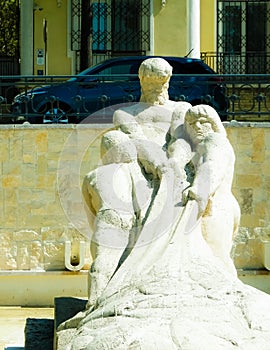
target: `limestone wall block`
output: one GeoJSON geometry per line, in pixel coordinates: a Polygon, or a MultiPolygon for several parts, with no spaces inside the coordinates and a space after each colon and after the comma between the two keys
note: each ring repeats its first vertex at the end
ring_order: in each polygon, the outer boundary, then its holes
{"type": "Polygon", "coordinates": [[[37,179],[36,188],[45,188],[54,189],[55,187],[56,182],[56,178],[55,174],[46,174],[42,175],[37,175],[37,179]]]}
{"type": "Polygon", "coordinates": [[[35,137],[35,142],[37,153],[43,152],[47,152],[48,148],[48,129],[46,130],[47,129],[41,131],[37,131],[35,137]]]}
{"type": "Polygon", "coordinates": [[[238,185],[241,184],[241,188],[246,188],[246,187],[250,188],[259,187],[262,185],[262,178],[257,175],[245,173],[247,174],[240,174],[236,175],[237,180],[236,180],[238,185]]]}
{"type": "Polygon", "coordinates": [[[245,269],[245,268],[252,269],[262,269],[264,268],[262,256],[263,256],[263,244],[261,240],[259,239],[250,239],[245,243],[241,243],[237,244],[234,254],[234,261],[236,268],[245,269]]]}
{"type": "Polygon", "coordinates": [[[17,195],[18,193],[17,199],[19,203],[26,203],[32,201],[33,195],[32,189],[28,188],[21,187],[17,189],[17,195]]]}
{"type": "Polygon", "coordinates": [[[58,159],[46,159],[47,171],[49,172],[56,173],[58,169],[58,159]]]}
{"type": "Polygon", "coordinates": [[[249,145],[243,144],[245,145],[238,144],[235,150],[236,154],[240,155],[236,158],[236,165],[237,165],[239,161],[246,158],[246,160],[250,161],[251,158],[253,153],[252,149],[249,145]]]}
{"type": "Polygon", "coordinates": [[[240,198],[239,203],[241,207],[241,213],[244,214],[252,214],[253,208],[253,188],[243,188],[239,190],[240,194],[240,198]]]}
{"type": "Polygon", "coordinates": [[[0,270],[17,270],[17,263],[12,252],[12,249],[8,247],[4,248],[3,249],[0,245],[0,257],[1,255],[0,262],[0,270]]]}
{"type": "Polygon", "coordinates": [[[42,241],[48,241],[59,240],[62,236],[65,229],[64,226],[58,225],[60,226],[51,227],[47,226],[45,227],[41,227],[41,237],[42,241]]]}
{"type": "MultiPolygon", "coordinates": [[[[14,130],[13,132],[11,131],[10,131],[9,154],[10,159],[13,160],[21,162],[23,158],[23,140],[20,133],[16,133],[18,132],[14,130]]],[[[32,152],[28,152],[29,154],[32,152]]]]}
{"type": "Polygon", "coordinates": [[[264,130],[262,129],[254,129],[253,132],[253,150],[252,159],[251,157],[252,162],[258,162],[260,163],[264,161],[265,155],[265,151],[264,130]]]}
{"type": "Polygon", "coordinates": [[[21,170],[22,170],[22,182],[21,186],[24,187],[36,188],[37,177],[36,168],[36,164],[26,163],[28,164],[24,164],[24,165],[21,170]]]}
{"type": "Polygon", "coordinates": [[[15,231],[13,234],[13,241],[18,242],[31,242],[37,240],[40,236],[41,235],[37,232],[33,230],[21,230],[19,231],[15,231]]]}
{"type": "Polygon", "coordinates": [[[31,244],[30,264],[30,270],[35,270],[44,269],[44,261],[43,246],[43,242],[39,241],[33,241],[31,244]]]}
{"type": "MultiPolygon", "coordinates": [[[[267,131],[265,130],[264,145],[265,151],[269,151],[270,149],[270,144],[269,133],[270,133],[267,129],[267,131]]],[[[268,152],[267,152],[268,154],[270,153],[268,152]]]]}
{"type": "Polygon", "coordinates": [[[50,157],[54,158],[59,157],[65,145],[66,139],[69,135],[69,132],[68,134],[60,135],[56,135],[58,134],[54,132],[50,132],[48,136],[48,148],[46,153],[50,155],[50,157]]]}
{"type": "Polygon", "coordinates": [[[3,162],[9,160],[9,149],[10,151],[9,142],[9,134],[5,129],[1,131],[0,132],[1,148],[0,157],[0,161],[3,162]]]}
{"type": "Polygon", "coordinates": [[[250,128],[238,128],[236,132],[237,133],[237,137],[238,145],[240,146],[247,145],[245,146],[250,146],[251,142],[251,135],[252,129],[250,128]]]}
{"type": "Polygon", "coordinates": [[[4,189],[4,194],[3,199],[5,203],[5,205],[12,205],[16,204],[17,200],[17,192],[18,190],[11,187],[8,187],[4,189]]]}
{"type": "Polygon", "coordinates": [[[3,248],[11,247],[12,246],[13,238],[13,234],[12,230],[4,229],[0,229],[0,247],[3,248]]]}
{"type": "Polygon", "coordinates": [[[48,161],[46,153],[41,153],[43,154],[39,154],[36,161],[37,162],[37,166],[36,170],[38,174],[42,175],[47,173],[48,169],[48,161]]]}
{"type": "Polygon", "coordinates": [[[13,175],[9,174],[7,175],[3,175],[2,178],[2,187],[5,188],[13,188],[20,187],[23,183],[22,176],[20,175],[13,175]]]}
{"type": "Polygon", "coordinates": [[[262,164],[261,169],[262,170],[261,174],[265,175],[263,176],[268,176],[267,180],[269,178],[270,172],[270,152],[267,152],[266,161],[262,164]]]}
{"type": "Polygon", "coordinates": [[[44,269],[47,270],[63,270],[65,269],[64,254],[64,242],[49,241],[45,241],[44,244],[44,269]]]}
{"type": "Polygon", "coordinates": [[[2,173],[4,175],[17,175],[17,176],[21,174],[21,162],[16,161],[12,160],[8,162],[3,162],[2,173]]]}
{"type": "Polygon", "coordinates": [[[30,163],[35,164],[36,162],[36,153],[31,153],[33,154],[23,154],[23,163],[30,163]]]}
{"type": "Polygon", "coordinates": [[[30,270],[30,261],[31,251],[28,244],[20,243],[21,244],[17,244],[17,254],[16,258],[17,262],[17,269],[20,270],[30,270]]]}
{"type": "Polygon", "coordinates": [[[22,148],[23,154],[30,154],[34,152],[36,152],[37,146],[35,143],[35,137],[37,130],[35,129],[29,128],[31,129],[27,129],[21,130],[17,129],[16,132],[18,138],[20,137],[22,141],[22,148]]]}
{"type": "Polygon", "coordinates": [[[16,203],[10,205],[6,203],[5,204],[4,219],[4,224],[2,227],[10,228],[11,227],[16,228],[18,223],[18,214],[17,207],[16,203]]]}
{"type": "Polygon", "coordinates": [[[254,228],[253,233],[253,237],[255,238],[259,238],[263,241],[270,241],[270,226],[268,221],[268,226],[258,227],[254,228]]]}
{"type": "Polygon", "coordinates": [[[237,236],[235,237],[234,244],[232,251],[232,255],[235,264],[237,268],[242,269],[264,269],[263,255],[264,249],[264,242],[270,241],[270,226],[266,227],[256,227],[252,228],[248,227],[241,227],[237,236]]]}
{"type": "Polygon", "coordinates": [[[260,226],[261,223],[260,218],[259,218],[254,214],[242,214],[241,217],[240,225],[243,226],[249,227],[250,228],[254,228],[260,226]]]}
{"type": "Polygon", "coordinates": [[[45,223],[49,226],[54,226],[57,222],[61,222],[65,224],[69,224],[64,214],[58,215],[60,214],[56,213],[53,215],[47,215],[47,213],[43,214],[30,210],[30,212],[27,216],[26,223],[28,227],[31,227],[35,229],[40,228],[40,226],[44,223],[45,223]]]}
{"type": "Polygon", "coordinates": [[[267,209],[267,202],[262,200],[263,201],[260,201],[255,204],[254,211],[255,215],[260,218],[260,217],[264,217],[268,216],[268,213],[266,207],[267,209]]]}

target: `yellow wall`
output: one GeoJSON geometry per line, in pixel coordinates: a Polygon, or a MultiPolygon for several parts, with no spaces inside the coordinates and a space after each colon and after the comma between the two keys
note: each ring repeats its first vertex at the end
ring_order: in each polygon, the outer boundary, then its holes
{"type": "Polygon", "coordinates": [[[166,4],[164,8],[161,7],[161,0],[153,0],[154,6],[153,12],[154,18],[154,54],[160,55],[181,56],[185,56],[187,53],[186,43],[187,29],[186,2],[177,0],[167,0],[166,4]]]}
{"type": "Polygon", "coordinates": [[[201,14],[200,18],[201,22],[201,33],[200,37],[201,45],[201,52],[213,52],[215,51],[216,35],[216,20],[215,22],[216,14],[216,4],[215,6],[216,1],[214,0],[201,0],[201,14]]]}
{"type": "MultiPolygon", "coordinates": [[[[186,1],[173,0],[167,1],[164,8],[161,7],[161,0],[154,0],[154,54],[184,56],[187,54],[187,44],[188,40],[187,23],[188,13],[186,1]]],[[[201,32],[200,39],[200,51],[203,52],[207,51],[211,52],[215,51],[216,39],[216,0],[201,0],[200,7],[201,14],[200,19],[200,28],[201,32]]]]}
{"type": "MultiPolygon", "coordinates": [[[[52,75],[67,75],[72,73],[71,60],[68,56],[68,46],[69,34],[67,30],[68,26],[68,8],[67,10],[68,0],[61,0],[61,7],[57,7],[57,0],[39,0],[38,5],[43,8],[42,12],[38,10],[34,11],[34,75],[39,70],[43,70],[43,74],[52,75]],[[37,49],[45,49],[45,44],[43,38],[43,22],[45,18],[47,21],[47,55],[46,72],[45,65],[37,65],[37,49]]],[[[166,4],[163,8],[160,0],[153,0],[153,53],[158,55],[185,56],[187,53],[187,1],[167,0],[166,4]]],[[[210,51],[215,51],[216,34],[216,22],[215,24],[216,9],[215,0],[201,0],[201,52],[210,51]]]]}
{"type": "Polygon", "coordinates": [[[43,70],[44,74],[51,75],[67,75],[71,74],[71,61],[67,56],[67,42],[68,38],[67,27],[67,4],[68,0],[62,0],[61,7],[57,7],[57,0],[39,0],[38,4],[44,10],[40,11],[38,10],[34,11],[34,73],[37,74],[37,70],[43,70]],[[36,55],[37,49],[45,49],[45,44],[43,38],[43,22],[45,18],[47,21],[47,62],[46,73],[45,70],[45,65],[37,65],[37,60],[36,55]]]}
{"type": "MultiPolygon", "coordinates": [[[[38,74],[38,70],[43,70],[43,74],[52,75],[67,75],[72,73],[71,60],[68,56],[68,42],[69,38],[68,27],[68,0],[62,0],[61,7],[57,7],[57,0],[39,0],[38,5],[43,8],[42,12],[38,10],[34,11],[34,74],[38,74]],[[37,49],[41,49],[45,50],[45,44],[43,38],[43,24],[45,18],[47,21],[47,58],[46,65],[37,65],[37,49]]],[[[153,54],[161,55],[184,56],[187,54],[187,1],[167,0],[166,5],[162,8],[161,0],[153,0],[153,54]]],[[[201,52],[210,51],[215,51],[216,31],[215,17],[216,15],[215,0],[201,0],[201,52]]]]}

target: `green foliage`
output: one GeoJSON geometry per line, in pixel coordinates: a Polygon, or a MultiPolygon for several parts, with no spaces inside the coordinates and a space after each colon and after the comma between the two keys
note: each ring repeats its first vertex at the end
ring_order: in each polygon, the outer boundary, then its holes
{"type": "Polygon", "coordinates": [[[0,0],[0,56],[18,56],[19,50],[19,0],[0,0]]]}

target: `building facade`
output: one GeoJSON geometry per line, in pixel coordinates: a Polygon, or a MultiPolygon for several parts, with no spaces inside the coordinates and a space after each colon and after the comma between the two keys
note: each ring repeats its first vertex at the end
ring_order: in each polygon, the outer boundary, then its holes
{"type": "MultiPolygon", "coordinates": [[[[22,75],[67,75],[76,73],[107,58],[124,55],[140,55],[147,54],[201,57],[220,74],[263,74],[269,72],[270,23],[270,7],[269,0],[242,0],[238,1],[224,0],[188,0],[184,1],[172,0],[36,0],[18,0],[17,5],[19,14],[18,27],[20,33],[19,56],[22,75]]],[[[9,69],[7,73],[2,68],[1,75],[17,74],[18,70],[9,69]]],[[[5,62],[2,56],[0,62],[5,62]]],[[[12,52],[7,54],[12,57],[12,52]]]]}
{"type": "Polygon", "coordinates": [[[270,1],[242,0],[238,1],[224,0],[189,0],[185,1],[171,0],[41,0],[20,0],[21,14],[21,74],[60,74],[75,74],[85,68],[110,57],[126,55],[142,55],[147,54],[201,57],[219,73],[226,74],[237,74],[264,73],[269,71],[269,60],[270,34],[270,1]]]}
{"type": "Polygon", "coordinates": [[[75,74],[83,68],[99,62],[104,59],[121,55],[138,55],[147,54],[185,56],[189,53],[191,57],[199,57],[201,49],[200,44],[200,36],[202,39],[203,51],[213,51],[215,35],[213,30],[214,22],[214,1],[198,0],[189,1],[167,0],[98,0],[94,1],[72,0],[36,0],[38,1],[21,0],[21,74],[44,74],[48,75],[57,74],[75,74]],[[204,34],[200,27],[210,26],[211,30],[207,29],[206,34],[209,40],[208,32],[212,32],[211,44],[202,38],[204,34]],[[201,13],[204,3],[211,10],[201,13]]]}

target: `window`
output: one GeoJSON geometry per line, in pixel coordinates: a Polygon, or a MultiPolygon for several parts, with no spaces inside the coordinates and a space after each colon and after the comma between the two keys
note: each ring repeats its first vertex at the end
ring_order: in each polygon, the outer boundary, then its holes
{"type": "Polygon", "coordinates": [[[97,51],[103,51],[107,49],[106,45],[107,43],[107,22],[108,18],[107,11],[107,4],[103,2],[101,3],[93,3],[92,6],[92,50],[97,51]]]}
{"type": "Polygon", "coordinates": [[[267,59],[266,61],[267,52],[270,48],[270,29],[269,25],[270,13],[270,1],[258,1],[252,0],[230,1],[218,0],[217,24],[218,24],[217,33],[217,51],[222,54],[223,66],[224,73],[240,74],[245,73],[265,73],[267,69],[267,59]]]}
{"type": "Polygon", "coordinates": [[[115,56],[116,54],[125,55],[137,53],[140,54],[150,49],[150,0],[96,0],[91,4],[92,24],[92,49],[94,54],[99,54],[103,51],[111,52],[111,56],[115,56]]]}

